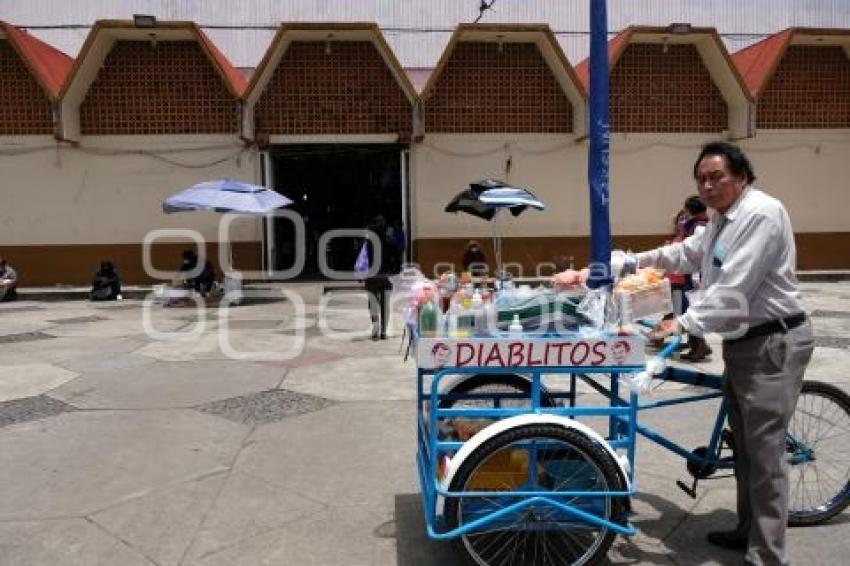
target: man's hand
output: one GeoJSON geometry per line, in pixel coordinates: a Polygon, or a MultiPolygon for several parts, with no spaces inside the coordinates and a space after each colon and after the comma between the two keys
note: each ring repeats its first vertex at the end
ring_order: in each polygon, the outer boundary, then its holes
{"type": "Polygon", "coordinates": [[[676,317],[668,320],[663,320],[657,324],[649,334],[649,339],[650,343],[656,346],[662,346],[667,337],[673,336],[681,334],[683,330],[676,317]]]}

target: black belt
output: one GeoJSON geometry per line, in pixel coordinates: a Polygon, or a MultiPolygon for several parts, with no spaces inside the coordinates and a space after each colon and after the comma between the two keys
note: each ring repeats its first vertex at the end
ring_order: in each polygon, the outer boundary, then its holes
{"type": "Polygon", "coordinates": [[[763,323],[750,327],[746,333],[742,337],[727,340],[724,342],[731,343],[745,340],[756,337],[767,336],[776,333],[784,333],[801,325],[806,321],[806,317],[805,313],[799,313],[782,319],[774,320],[763,323]]]}

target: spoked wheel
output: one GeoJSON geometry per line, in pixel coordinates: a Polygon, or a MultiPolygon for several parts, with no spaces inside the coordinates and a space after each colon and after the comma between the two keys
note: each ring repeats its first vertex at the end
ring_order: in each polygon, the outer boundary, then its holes
{"type": "Polygon", "coordinates": [[[789,498],[789,526],[801,526],[821,523],[840,513],[850,502],[850,396],[835,386],[813,381],[804,381],[799,399],[788,429],[787,448],[790,463],[789,498]]]}
{"type": "MultiPolygon", "coordinates": [[[[474,374],[456,384],[448,390],[443,392],[459,395],[455,398],[442,398],[439,403],[440,408],[465,407],[531,407],[532,383],[530,379],[516,374],[474,374]]],[[[541,387],[541,407],[555,407],[555,401],[545,388],[541,387]]]]}
{"type": "MultiPolygon", "coordinates": [[[[465,525],[522,500],[524,491],[624,491],[624,480],[613,457],[598,443],[581,432],[553,424],[530,424],[509,429],[486,441],[464,460],[449,486],[449,491],[485,491],[516,492],[516,496],[490,497],[446,497],[445,516],[449,529],[465,525]]],[[[482,525],[474,531],[460,537],[456,542],[470,563],[478,566],[595,564],[604,557],[615,536],[613,531],[591,523],[546,503],[535,503],[482,525]]],[[[625,498],[599,497],[573,497],[552,495],[553,499],[610,521],[621,522],[625,515],[625,498]]]]}

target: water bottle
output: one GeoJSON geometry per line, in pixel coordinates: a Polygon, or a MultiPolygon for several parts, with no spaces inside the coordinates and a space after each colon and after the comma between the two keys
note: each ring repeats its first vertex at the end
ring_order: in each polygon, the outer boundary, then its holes
{"type": "Polygon", "coordinates": [[[447,314],[447,335],[452,338],[459,338],[458,318],[460,310],[457,303],[452,303],[447,314]]]}
{"type": "Polygon", "coordinates": [[[483,310],[483,324],[478,333],[489,335],[495,333],[497,329],[498,315],[496,307],[493,301],[489,300],[484,303],[483,310]]]}
{"type": "Polygon", "coordinates": [[[514,314],[513,319],[509,327],[509,334],[514,337],[522,336],[523,330],[522,324],[520,322],[518,314],[514,314]]]}
{"type": "Polygon", "coordinates": [[[431,300],[427,300],[421,305],[419,315],[419,332],[421,337],[435,337],[437,328],[437,308],[431,300]]]}

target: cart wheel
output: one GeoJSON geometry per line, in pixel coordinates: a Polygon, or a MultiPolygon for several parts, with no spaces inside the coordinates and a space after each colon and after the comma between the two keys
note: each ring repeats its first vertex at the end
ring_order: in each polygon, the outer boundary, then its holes
{"type": "MultiPolygon", "coordinates": [[[[497,491],[516,492],[516,496],[496,497],[447,497],[445,507],[446,524],[451,529],[487,516],[523,499],[523,490],[550,491],[624,491],[625,482],[614,459],[606,449],[581,432],[553,424],[531,424],[508,429],[485,442],[464,460],[449,486],[449,491],[497,491]],[[535,462],[536,466],[530,468],[529,462],[535,462]]],[[[472,565],[483,566],[502,564],[595,564],[604,557],[616,534],[606,528],[591,524],[545,503],[539,503],[485,523],[480,529],[460,537],[455,541],[472,565]]],[[[610,521],[625,521],[626,498],[555,496],[559,501],[610,521]]]]}
{"type": "Polygon", "coordinates": [[[840,513],[850,502],[850,396],[836,386],[814,381],[804,381],[799,399],[788,429],[787,449],[790,461],[789,526],[801,526],[821,523],[840,513]]]}
{"type": "MultiPolygon", "coordinates": [[[[532,383],[529,378],[516,374],[483,374],[473,374],[449,388],[441,394],[479,395],[483,397],[473,399],[453,398],[442,398],[439,403],[440,408],[451,408],[460,405],[466,406],[491,407],[498,405],[504,407],[531,406],[531,397],[532,383]],[[500,399],[498,394],[518,394],[522,396],[508,399],[500,399]]],[[[541,407],[556,407],[556,401],[545,388],[541,386],[541,407]]]]}

